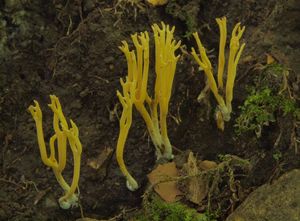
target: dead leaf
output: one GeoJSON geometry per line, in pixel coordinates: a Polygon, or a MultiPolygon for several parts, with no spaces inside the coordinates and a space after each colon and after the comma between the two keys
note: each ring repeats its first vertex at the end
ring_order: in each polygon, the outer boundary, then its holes
{"type": "Polygon", "coordinates": [[[97,170],[103,166],[101,165],[104,165],[107,160],[108,159],[109,159],[113,151],[113,149],[109,147],[106,147],[100,154],[98,157],[90,159],[88,159],[88,163],[87,161],[88,166],[92,167],[93,169],[97,170]]]}
{"type": "MultiPolygon", "coordinates": [[[[208,192],[208,189],[205,180],[204,181],[202,177],[192,177],[188,182],[187,186],[186,195],[187,199],[196,204],[200,205],[202,201],[206,196],[208,192]]],[[[193,152],[190,152],[188,158],[187,162],[188,163],[184,164],[183,169],[188,176],[194,176],[200,173],[201,171],[198,167],[197,163],[197,159],[194,157],[193,152]]]]}
{"type": "Polygon", "coordinates": [[[267,63],[268,65],[274,63],[275,61],[275,60],[273,56],[267,53],[266,52],[267,59],[267,63]]]}
{"type": "Polygon", "coordinates": [[[183,169],[184,173],[191,177],[188,181],[186,185],[186,191],[185,189],[187,199],[196,204],[201,205],[202,200],[207,196],[208,192],[208,185],[209,181],[208,178],[209,177],[204,174],[200,176],[197,176],[202,172],[217,167],[217,165],[215,162],[206,160],[204,161],[198,162],[196,158],[193,153],[194,152],[190,152],[189,155],[188,159],[186,164],[184,164],[183,169]]]}
{"type": "Polygon", "coordinates": [[[156,184],[158,184],[154,186],[154,190],[158,193],[161,198],[167,202],[174,202],[178,200],[180,195],[182,195],[181,191],[177,188],[176,181],[164,182],[163,181],[167,179],[179,177],[179,173],[174,162],[170,162],[172,163],[168,163],[161,165],[160,165],[149,174],[147,176],[149,180],[149,181],[152,185],[156,184]]]}

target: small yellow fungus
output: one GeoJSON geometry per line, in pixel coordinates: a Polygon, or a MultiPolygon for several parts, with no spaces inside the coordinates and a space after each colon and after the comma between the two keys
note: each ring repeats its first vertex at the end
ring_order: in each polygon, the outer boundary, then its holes
{"type": "Polygon", "coordinates": [[[168,3],[168,0],[147,0],[147,2],[154,6],[159,6],[164,5],[168,3]]]}
{"type": "Polygon", "coordinates": [[[217,83],[213,74],[213,69],[210,61],[206,53],[206,51],[200,40],[199,36],[197,32],[193,33],[193,35],[196,41],[200,55],[199,57],[193,47],[192,50],[192,54],[194,58],[199,65],[203,69],[208,80],[208,84],[218,103],[216,114],[217,125],[219,129],[224,130],[224,121],[229,121],[232,110],[231,104],[233,97],[233,90],[235,78],[236,76],[237,66],[243,50],[245,46],[245,42],[240,46],[239,40],[240,40],[246,27],[241,27],[239,22],[236,24],[232,32],[227,69],[227,77],[226,86],[224,92],[223,75],[225,67],[225,49],[227,33],[226,21],[226,17],[222,18],[217,18],[216,20],[218,24],[220,32],[219,51],[218,64],[217,83]],[[223,93],[226,96],[222,96],[223,93]]]}
{"type": "Polygon", "coordinates": [[[65,195],[60,198],[59,201],[60,207],[64,209],[68,209],[78,205],[78,196],[74,193],[78,187],[79,178],[80,174],[80,165],[81,159],[82,147],[81,143],[79,139],[79,131],[75,123],[71,119],[70,121],[71,125],[70,129],[62,111],[61,105],[58,98],[54,95],[50,95],[51,102],[52,103],[48,105],[54,113],[53,120],[53,126],[55,134],[51,137],[49,143],[50,155],[48,156],[45,142],[44,137],[42,121],[42,112],[38,102],[34,99],[34,105],[30,105],[29,110],[35,122],[36,126],[37,135],[39,148],[42,161],[47,166],[52,168],[58,182],[61,186],[65,192],[65,195]],[[67,143],[69,143],[71,149],[73,154],[74,168],[73,174],[73,178],[71,186],[66,182],[62,175],[63,170],[65,169],[66,163],[66,159],[67,143]],[[55,141],[57,145],[55,148],[55,141]]]}

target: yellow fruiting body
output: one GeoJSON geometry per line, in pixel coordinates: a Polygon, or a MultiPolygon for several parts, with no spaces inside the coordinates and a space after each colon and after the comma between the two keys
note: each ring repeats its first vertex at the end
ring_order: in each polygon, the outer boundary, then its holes
{"type": "Polygon", "coordinates": [[[209,86],[215,97],[220,106],[221,106],[225,107],[225,103],[223,97],[219,94],[218,87],[213,75],[213,71],[211,63],[206,53],[205,49],[202,44],[199,37],[198,33],[196,32],[197,33],[193,33],[193,35],[195,39],[200,53],[200,58],[197,54],[194,48],[192,48],[192,52],[191,53],[196,61],[203,70],[206,75],[208,82],[209,86]]]}
{"type": "Polygon", "coordinates": [[[180,46],[181,42],[175,42],[173,35],[175,29],[174,25],[170,30],[169,25],[162,24],[162,29],[156,24],[152,25],[152,29],[154,33],[155,47],[155,70],[156,74],[155,89],[155,96],[156,104],[158,103],[160,111],[160,124],[161,136],[162,142],[164,146],[163,155],[168,159],[173,158],[172,151],[172,147],[168,137],[167,128],[167,119],[168,107],[171,95],[172,87],[176,69],[176,65],[178,60],[180,56],[175,56],[175,52],[180,46]]]}
{"type": "Polygon", "coordinates": [[[138,35],[134,33],[131,37],[135,45],[136,51],[130,51],[128,45],[126,41],[122,41],[122,46],[119,47],[121,51],[125,54],[128,69],[127,74],[128,82],[132,82],[135,89],[135,94],[131,96],[135,98],[134,104],[136,108],[139,112],[143,118],[146,124],[147,128],[156,150],[160,150],[159,149],[161,145],[161,141],[158,124],[154,123],[157,121],[158,123],[157,115],[157,111],[151,111],[151,116],[148,112],[145,106],[145,101],[150,107],[153,102],[148,94],[147,89],[148,76],[149,68],[149,37],[147,32],[143,32],[138,35]]]}
{"type": "Polygon", "coordinates": [[[225,64],[225,50],[227,34],[226,21],[226,17],[222,17],[224,18],[217,18],[216,21],[218,24],[220,31],[219,49],[218,66],[218,72],[217,76],[218,82],[218,86],[220,90],[223,90],[223,76],[225,64]]]}
{"type": "Polygon", "coordinates": [[[240,46],[239,40],[240,40],[244,32],[245,28],[245,26],[244,25],[241,29],[240,23],[237,23],[234,28],[232,32],[232,35],[230,43],[230,47],[228,63],[227,77],[226,88],[226,104],[229,111],[231,112],[232,108],[231,109],[231,104],[233,97],[233,90],[237,67],[241,54],[244,49],[245,45],[245,43],[244,43],[240,46]]]}
{"type": "Polygon", "coordinates": [[[147,32],[132,35],[131,37],[135,47],[135,50],[130,51],[126,41],[122,41],[122,46],[118,47],[125,55],[127,62],[128,82],[135,82],[134,84],[136,89],[134,105],[145,121],[147,128],[156,150],[157,159],[164,157],[168,159],[172,159],[172,147],[168,137],[166,120],[168,111],[168,105],[170,100],[173,81],[177,62],[180,56],[175,56],[175,52],[179,47],[181,42],[175,42],[173,35],[175,28],[170,29],[169,25],[165,25],[162,21],[161,28],[156,24],[152,25],[152,29],[154,33],[155,49],[155,67],[156,77],[154,93],[154,98],[149,97],[147,90],[149,67],[149,36],[147,32]],[[150,110],[150,114],[144,105],[147,104],[150,110]]]}
{"type": "Polygon", "coordinates": [[[122,116],[120,120],[120,132],[117,147],[117,159],[122,172],[127,179],[127,186],[132,186],[137,188],[137,184],[127,170],[123,160],[123,155],[124,147],[131,121],[132,105],[134,105],[145,121],[149,134],[156,150],[157,159],[163,157],[167,159],[173,159],[172,147],[168,137],[167,128],[167,121],[168,107],[171,95],[172,86],[177,62],[180,56],[175,56],[175,52],[179,47],[181,42],[176,42],[173,37],[175,27],[171,28],[163,23],[161,29],[156,23],[151,27],[154,33],[155,51],[155,68],[156,76],[154,92],[154,98],[150,97],[147,91],[149,68],[149,36],[147,32],[131,35],[135,50],[130,51],[127,41],[122,41],[122,46],[119,47],[126,57],[127,63],[127,75],[125,84],[121,79],[121,84],[123,88],[123,95],[119,92],[117,93],[123,108],[122,116]]]}
{"type": "Polygon", "coordinates": [[[61,208],[66,209],[73,207],[78,205],[78,197],[75,193],[76,189],[78,188],[78,184],[80,175],[80,165],[81,159],[82,147],[81,143],[79,139],[79,131],[75,123],[71,119],[71,127],[69,128],[68,124],[65,118],[58,98],[54,95],[50,95],[51,102],[52,103],[48,105],[54,113],[53,120],[53,126],[55,134],[50,138],[49,145],[50,153],[49,158],[47,154],[47,150],[44,138],[43,128],[42,121],[42,112],[38,102],[34,100],[34,106],[32,105],[28,108],[36,124],[37,137],[41,158],[45,165],[52,168],[58,182],[65,192],[65,195],[60,198],[59,201],[61,208]],[[62,175],[62,173],[65,168],[66,164],[66,160],[67,142],[68,142],[72,151],[73,155],[74,169],[73,174],[73,178],[71,186],[66,182],[62,175]],[[58,144],[55,148],[55,141],[58,144]]]}
{"type": "Polygon", "coordinates": [[[200,55],[199,57],[193,47],[192,50],[192,54],[194,58],[199,65],[204,71],[204,72],[207,77],[209,86],[215,97],[218,103],[216,114],[217,125],[219,129],[224,129],[224,121],[229,121],[232,110],[231,104],[233,97],[233,91],[237,68],[238,63],[246,43],[242,43],[241,47],[239,42],[243,34],[245,27],[241,27],[239,22],[236,24],[232,32],[227,69],[227,79],[224,93],[223,77],[225,66],[225,49],[227,33],[226,21],[226,17],[222,18],[217,18],[216,20],[218,24],[220,33],[220,35],[218,65],[217,83],[213,74],[213,69],[211,63],[201,42],[199,36],[197,32],[193,33],[193,35],[196,41],[200,55]],[[220,95],[225,93],[225,96],[220,95]]]}

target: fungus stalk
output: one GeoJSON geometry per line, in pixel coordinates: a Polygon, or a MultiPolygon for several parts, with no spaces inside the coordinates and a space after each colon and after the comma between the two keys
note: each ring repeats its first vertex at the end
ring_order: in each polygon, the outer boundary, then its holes
{"type": "Polygon", "coordinates": [[[117,160],[118,163],[121,170],[121,171],[126,178],[126,184],[128,189],[134,192],[137,188],[138,190],[138,185],[136,181],[127,170],[123,157],[124,153],[124,149],[125,145],[132,122],[132,107],[134,98],[135,90],[134,86],[132,82],[128,82],[128,78],[127,77],[125,84],[121,78],[121,81],[120,79],[123,90],[123,95],[118,91],[117,90],[117,95],[121,104],[122,104],[123,109],[121,117],[119,122],[120,128],[119,137],[118,137],[116,154],[117,160]]]}

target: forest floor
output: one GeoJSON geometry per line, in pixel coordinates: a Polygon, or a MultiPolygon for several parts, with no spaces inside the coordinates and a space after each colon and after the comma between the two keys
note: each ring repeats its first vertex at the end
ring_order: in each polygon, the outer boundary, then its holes
{"type": "MultiPolygon", "coordinates": [[[[300,166],[299,131],[300,34],[299,17],[300,4],[295,0],[284,1],[268,0],[257,1],[249,0],[226,1],[216,0],[170,0],[166,5],[154,7],[143,1],[111,0],[43,1],[17,1],[7,0],[0,3],[0,164],[0,220],[75,220],[83,216],[98,219],[124,220],[134,211],[141,209],[144,193],[148,186],[148,175],[155,167],[155,151],[142,118],[135,110],[133,114],[133,121],[125,147],[125,163],[141,187],[135,192],[129,191],[116,161],[115,152],[119,131],[119,117],[123,111],[115,92],[121,89],[119,78],[126,76],[127,66],[125,57],[118,47],[123,40],[131,42],[130,35],[137,32],[148,31],[150,36],[150,84],[155,77],[153,55],[154,48],[151,25],[162,21],[176,28],[174,35],[176,39],[182,41],[182,47],[176,51],[181,55],[177,65],[168,115],[168,134],[174,149],[175,161],[180,172],[190,150],[200,160],[214,161],[220,164],[228,154],[246,160],[251,166],[245,171],[240,168],[229,169],[218,182],[217,189],[210,198],[206,197],[198,204],[189,202],[187,195],[181,201],[200,212],[208,211],[216,214],[218,220],[224,220],[256,187],[274,180],[284,173],[300,166]],[[42,163],[39,153],[34,122],[27,109],[36,99],[40,104],[44,118],[44,133],[47,141],[52,134],[52,114],[47,105],[50,101],[49,94],[54,94],[60,98],[64,113],[68,119],[73,119],[78,126],[83,147],[80,180],[80,207],[67,210],[60,209],[56,200],[63,194],[52,171],[42,163]],[[205,76],[189,53],[196,44],[191,33],[198,31],[213,63],[216,67],[219,38],[219,32],[215,18],[227,16],[229,37],[233,26],[238,22],[247,27],[242,40],[246,45],[238,67],[233,99],[233,112],[230,121],[225,123],[225,132],[218,130],[214,118],[216,103],[213,95],[208,95],[201,103],[196,100],[205,85],[205,76]],[[275,108],[269,110],[268,103],[255,103],[268,114],[267,119],[259,120],[251,118],[244,129],[237,120],[246,114],[244,101],[251,95],[257,95],[267,88],[271,90],[271,99],[281,99],[275,108]]],[[[72,175],[72,156],[63,174],[69,182],[72,175]]],[[[147,88],[152,96],[153,84],[147,88]]]]}

